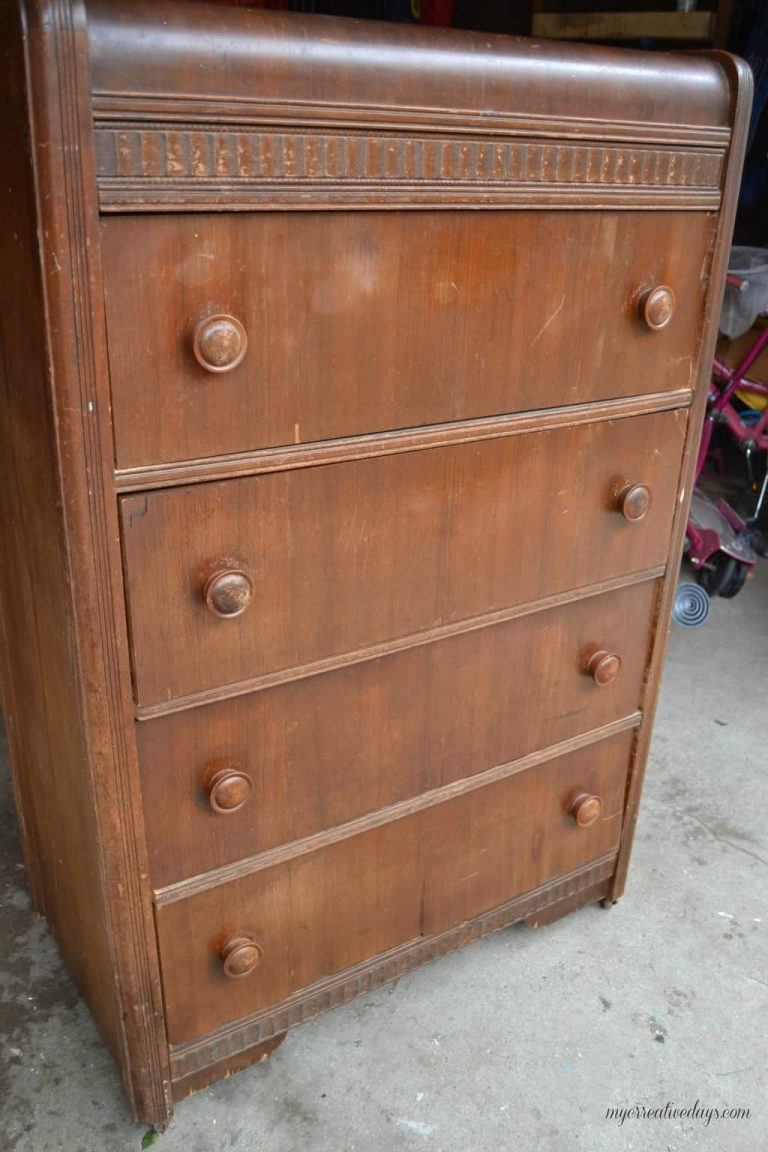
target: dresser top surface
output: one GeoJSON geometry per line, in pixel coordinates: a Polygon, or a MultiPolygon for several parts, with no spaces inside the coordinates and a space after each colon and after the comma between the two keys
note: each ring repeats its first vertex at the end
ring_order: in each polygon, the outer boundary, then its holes
{"type": "Polygon", "coordinates": [[[95,95],[122,94],[155,98],[174,96],[191,101],[251,101],[257,104],[332,106],[351,112],[461,111],[477,118],[520,117],[608,123],[630,121],[644,126],[687,125],[698,128],[727,128],[731,121],[732,87],[723,64],[725,57],[711,54],[672,55],[542,41],[471,32],[190,3],[186,0],[88,0],[92,85],[95,95]]]}

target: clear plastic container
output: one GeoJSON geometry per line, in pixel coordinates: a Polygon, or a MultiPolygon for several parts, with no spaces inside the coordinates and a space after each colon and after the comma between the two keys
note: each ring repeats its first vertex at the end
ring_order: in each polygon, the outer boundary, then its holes
{"type": "Polygon", "coordinates": [[[768,249],[734,246],[730,254],[728,272],[741,278],[745,285],[740,289],[727,283],[720,319],[720,329],[729,339],[735,339],[750,329],[758,315],[768,310],[768,249]]]}

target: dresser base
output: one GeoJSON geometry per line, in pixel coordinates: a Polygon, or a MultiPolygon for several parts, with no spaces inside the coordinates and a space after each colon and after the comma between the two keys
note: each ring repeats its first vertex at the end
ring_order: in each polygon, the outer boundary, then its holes
{"type": "Polygon", "coordinates": [[[521,921],[532,927],[543,926],[576,909],[606,898],[615,867],[616,855],[611,853],[439,935],[422,937],[355,967],[334,975],[302,991],[281,1005],[240,1019],[193,1042],[171,1048],[171,1069],[174,1100],[178,1100],[220,1078],[266,1058],[280,1043],[288,1029],[396,979],[475,940],[521,921]]]}
{"type": "Polygon", "coordinates": [[[172,1092],[174,1103],[207,1087],[217,1081],[232,1075],[253,1064],[260,1063],[268,1058],[282,1043],[286,1035],[285,1031],[274,1035],[265,1041],[214,1063],[207,1064],[172,1084],[172,1092]]]}
{"type": "Polygon", "coordinates": [[[526,926],[533,929],[547,927],[571,912],[591,903],[601,903],[603,907],[611,907],[614,903],[607,894],[610,889],[610,884],[606,884],[604,880],[599,879],[588,888],[581,889],[547,904],[531,916],[525,918],[526,926]]]}

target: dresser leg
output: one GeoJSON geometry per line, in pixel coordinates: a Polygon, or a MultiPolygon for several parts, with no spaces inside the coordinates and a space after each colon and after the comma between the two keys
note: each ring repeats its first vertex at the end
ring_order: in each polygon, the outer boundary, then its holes
{"type": "Polygon", "coordinates": [[[608,886],[603,903],[603,907],[610,908],[620,900],[624,893],[626,878],[626,865],[624,868],[618,867],[608,886]]]}
{"type": "Polygon", "coordinates": [[[287,1033],[282,1032],[265,1041],[231,1057],[206,1066],[173,1083],[173,1098],[175,1103],[189,1095],[209,1086],[213,1083],[252,1065],[266,1060],[283,1041],[287,1033]]]}

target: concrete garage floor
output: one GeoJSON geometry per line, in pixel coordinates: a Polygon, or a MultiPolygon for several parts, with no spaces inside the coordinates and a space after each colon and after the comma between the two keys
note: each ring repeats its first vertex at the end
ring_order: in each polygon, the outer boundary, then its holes
{"type": "MultiPolygon", "coordinates": [[[[258,1152],[385,1152],[418,1149],[428,1152],[500,1152],[519,1148],[555,1152],[631,1149],[760,1152],[768,1148],[766,1081],[768,1005],[768,869],[765,693],[768,674],[768,564],[762,562],[755,580],[734,601],[716,601],[709,624],[692,633],[674,627],[628,891],[613,910],[590,907],[538,932],[517,925],[293,1032],[271,1059],[179,1105],[172,1127],[154,1145],[161,1152],[258,1152]],[[740,1120],[606,1119],[606,1108],[631,1105],[692,1107],[698,1099],[702,1107],[748,1107],[751,1118],[740,1120]]],[[[3,772],[0,893],[3,928],[0,961],[3,1036],[0,1063],[0,1148],[22,1152],[108,1152],[139,1148],[145,1129],[132,1124],[123,1101],[118,1076],[65,972],[43,924],[29,910],[6,776],[3,772]]]]}

